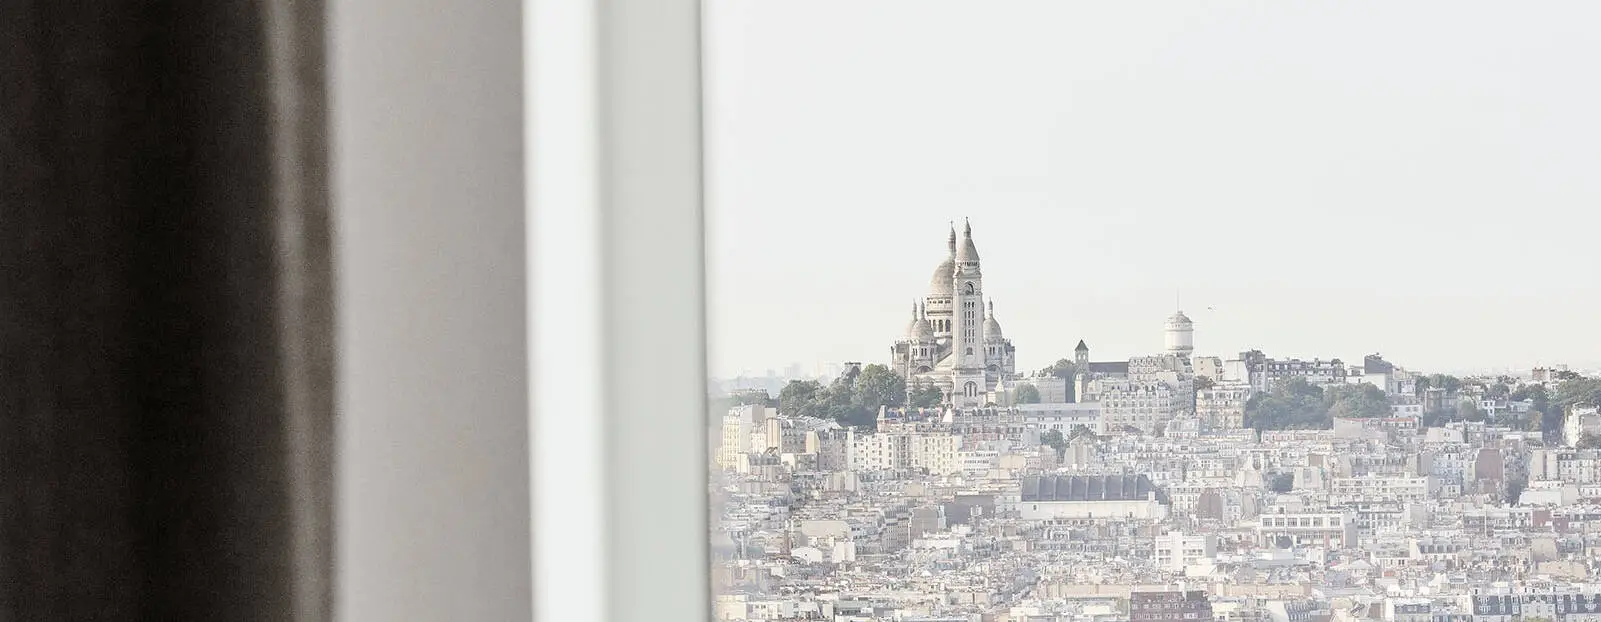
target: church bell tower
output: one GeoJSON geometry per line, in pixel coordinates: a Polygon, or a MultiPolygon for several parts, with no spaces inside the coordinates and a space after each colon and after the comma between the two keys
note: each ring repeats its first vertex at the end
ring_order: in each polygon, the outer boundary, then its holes
{"type": "Polygon", "coordinates": [[[986,384],[983,325],[984,321],[982,275],[979,256],[972,235],[971,224],[964,221],[963,236],[956,252],[953,289],[953,396],[953,405],[968,408],[982,406],[990,388],[986,384]]]}

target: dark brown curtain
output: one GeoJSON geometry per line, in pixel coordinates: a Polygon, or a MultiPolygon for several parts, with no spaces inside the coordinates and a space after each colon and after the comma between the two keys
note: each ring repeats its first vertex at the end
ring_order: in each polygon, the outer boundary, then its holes
{"type": "Polygon", "coordinates": [[[8,0],[0,3],[0,620],[325,620],[331,616],[332,317],[324,132],[322,2],[316,1],[8,0]]]}

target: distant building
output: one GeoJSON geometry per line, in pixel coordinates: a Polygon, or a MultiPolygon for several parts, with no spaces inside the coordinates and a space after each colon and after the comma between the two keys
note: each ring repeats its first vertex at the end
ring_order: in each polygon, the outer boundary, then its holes
{"type": "Polygon", "coordinates": [[[1084,341],[1080,340],[1075,349],[1075,364],[1076,374],[1074,380],[1076,387],[1077,401],[1088,401],[1092,399],[1091,394],[1090,383],[1099,379],[1122,379],[1127,378],[1129,371],[1129,364],[1127,360],[1121,361],[1108,361],[1098,362],[1090,360],[1090,349],[1084,341]]]}
{"type": "Polygon", "coordinates": [[[964,471],[961,453],[962,437],[946,433],[886,432],[859,434],[852,432],[847,460],[849,471],[889,471],[924,470],[932,474],[955,474],[964,471]]]}
{"type": "Polygon", "coordinates": [[[1358,529],[1354,514],[1346,512],[1302,512],[1264,514],[1258,517],[1257,536],[1259,545],[1284,548],[1313,546],[1334,549],[1353,548],[1357,547],[1358,529]]]}
{"type": "Polygon", "coordinates": [[[1205,377],[1216,383],[1221,383],[1233,380],[1245,380],[1227,377],[1224,361],[1219,357],[1200,357],[1192,356],[1190,359],[1194,375],[1198,377],[1205,377]]]}
{"type": "Polygon", "coordinates": [[[1194,324],[1180,309],[1165,321],[1164,340],[1166,353],[1188,360],[1194,349],[1193,342],[1194,324]]]}
{"type": "Polygon", "coordinates": [[[1060,475],[1030,476],[1022,478],[1019,490],[1018,512],[1024,520],[1086,519],[1162,519],[1168,516],[1168,504],[1158,498],[1158,491],[1149,478],[1143,475],[1110,475],[1106,476],[1060,475]]]}
{"type": "Polygon", "coordinates": [[[1345,384],[1351,371],[1339,358],[1306,360],[1298,359],[1274,359],[1265,357],[1259,352],[1242,353],[1238,361],[1238,366],[1247,376],[1252,388],[1258,391],[1267,391],[1277,383],[1296,378],[1300,378],[1313,385],[1323,386],[1345,384]]]}
{"type": "Polygon", "coordinates": [[[905,380],[908,386],[926,385],[941,388],[946,404],[961,408],[976,408],[998,402],[996,392],[1002,388],[1002,381],[1015,376],[1015,350],[1010,340],[1005,339],[994,314],[993,302],[985,297],[980,258],[968,224],[959,243],[954,226],[948,239],[948,254],[933,273],[927,295],[913,306],[912,318],[903,338],[894,342],[891,348],[892,369],[905,380]]]}
{"type": "Polygon", "coordinates": [[[1571,447],[1576,445],[1585,434],[1601,434],[1601,414],[1595,406],[1574,406],[1563,420],[1563,440],[1564,444],[1571,447]]]}
{"type": "Polygon", "coordinates": [[[1171,622],[1191,620],[1200,621],[1209,621],[1214,619],[1211,603],[1205,591],[1196,591],[1132,592],[1129,598],[1129,622],[1171,622]]]}
{"type": "Polygon", "coordinates": [[[1200,563],[1203,559],[1214,558],[1217,554],[1217,536],[1213,534],[1186,534],[1180,531],[1172,531],[1154,538],[1154,554],[1157,565],[1168,570],[1182,572],[1186,567],[1200,563]]]}
{"type": "Polygon", "coordinates": [[[1601,591],[1593,587],[1572,587],[1559,589],[1535,591],[1489,590],[1477,591],[1473,595],[1463,597],[1476,622],[1483,620],[1489,621],[1545,619],[1557,621],[1590,621],[1601,617],[1601,591]]]}
{"type": "Polygon", "coordinates": [[[761,439],[760,444],[764,445],[767,437],[767,420],[777,416],[777,409],[759,405],[748,405],[731,408],[723,418],[716,462],[722,469],[735,469],[741,462],[740,455],[748,452],[764,450],[755,439],[761,439]]]}
{"type": "Polygon", "coordinates": [[[1557,365],[1549,367],[1535,367],[1531,372],[1533,382],[1539,384],[1552,384],[1558,382],[1558,375],[1569,370],[1568,365],[1557,365]]]}
{"type": "Polygon", "coordinates": [[[1601,483],[1601,451],[1591,450],[1556,449],[1538,449],[1531,452],[1528,465],[1528,476],[1531,481],[1552,480],[1572,484],[1594,484],[1601,483]]]}
{"type": "Polygon", "coordinates": [[[1366,475],[1354,477],[1338,477],[1333,480],[1331,488],[1331,499],[1336,498],[1344,500],[1382,500],[1402,502],[1422,503],[1432,498],[1439,484],[1438,480],[1431,476],[1412,477],[1406,476],[1366,475]]]}
{"type": "Polygon", "coordinates": [[[1140,381],[1126,378],[1104,378],[1093,381],[1090,385],[1092,399],[1100,405],[1101,424],[1108,433],[1116,433],[1126,428],[1132,428],[1148,434],[1152,433],[1180,412],[1185,397],[1163,382],[1140,381]]]}
{"type": "Polygon", "coordinates": [[[1393,416],[1421,418],[1425,413],[1423,405],[1420,401],[1415,398],[1398,397],[1392,396],[1391,401],[1391,412],[1393,416]]]}
{"type": "Polygon", "coordinates": [[[1251,386],[1242,382],[1224,382],[1210,388],[1197,391],[1195,410],[1197,417],[1206,425],[1215,429],[1231,429],[1244,427],[1243,419],[1246,405],[1252,394],[1251,386]]]}
{"type": "Polygon", "coordinates": [[[1096,402],[1063,404],[1049,403],[1019,405],[1013,409],[1023,425],[1037,428],[1043,431],[1056,430],[1068,436],[1079,426],[1097,434],[1105,433],[1102,411],[1104,405],[1096,402]]]}
{"type": "Polygon", "coordinates": [[[1037,404],[1062,404],[1071,403],[1070,389],[1072,384],[1068,379],[1052,376],[1036,376],[1003,382],[1004,394],[995,403],[1001,406],[1011,406],[1017,404],[1016,392],[1024,386],[1032,386],[1038,392],[1039,398],[1037,404]]]}
{"type": "Polygon", "coordinates": [[[1189,359],[1192,325],[1180,312],[1166,322],[1168,351],[1161,355],[1132,357],[1125,362],[1089,362],[1089,348],[1081,341],[1076,349],[1078,401],[1100,403],[1102,426],[1111,434],[1127,428],[1136,429],[1143,433],[1155,433],[1178,415],[1195,412],[1194,370],[1189,359]]]}

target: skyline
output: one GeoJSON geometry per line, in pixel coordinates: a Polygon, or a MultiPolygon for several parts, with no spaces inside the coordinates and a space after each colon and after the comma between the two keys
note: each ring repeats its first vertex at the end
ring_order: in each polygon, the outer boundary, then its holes
{"type": "Polygon", "coordinates": [[[886,1],[871,3],[713,3],[708,11],[707,106],[710,357],[713,377],[827,361],[883,362],[943,251],[947,222],[971,216],[997,318],[1017,348],[1019,370],[1035,370],[1066,356],[1081,337],[1100,360],[1157,352],[1176,292],[1196,326],[1196,354],[1226,357],[1254,347],[1276,357],[1351,359],[1374,351],[1411,370],[1436,371],[1597,363],[1601,340],[1592,328],[1601,264],[1592,257],[1601,201],[1601,119],[1601,86],[1577,79],[1601,45],[1584,34],[1578,13],[1601,15],[1601,7],[1572,3],[1509,10],[1467,2],[1386,6],[1382,20],[1362,8],[1324,2],[1289,5],[1173,5],[1172,10],[1022,2],[991,4],[886,1]]]}

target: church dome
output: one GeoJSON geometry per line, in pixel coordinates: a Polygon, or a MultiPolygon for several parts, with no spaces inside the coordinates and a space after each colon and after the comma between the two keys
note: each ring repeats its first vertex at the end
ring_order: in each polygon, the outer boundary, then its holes
{"type": "Polygon", "coordinates": [[[913,341],[930,341],[934,339],[934,334],[931,323],[926,318],[926,313],[920,311],[919,306],[914,301],[912,319],[907,328],[906,339],[913,341]]]}
{"type": "Polygon", "coordinates": [[[998,340],[1003,338],[1003,334],[1000,326],[992,315],[984,323],[984,334],[986,339],[998,340]]]}
{"type": "Polygon", "coordinates": [[[947,257],[936,269],[931,277],[929,293],[931,297],[951,297],[954,293],[955,264],[951,257],[947,257]]]}
{"type": "Polygon", "coordinates": [[[999,340],[1003,339],[1003,334],[1000,326],[994,315],[994,308],[993,301],[988,301],[987,310],[988,311],[986,319],[983,325],[983,330],[986,340],[999,340]]]}

